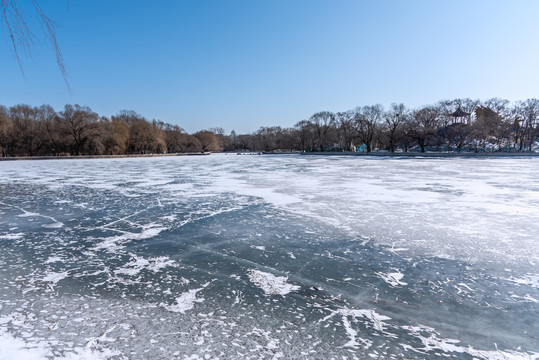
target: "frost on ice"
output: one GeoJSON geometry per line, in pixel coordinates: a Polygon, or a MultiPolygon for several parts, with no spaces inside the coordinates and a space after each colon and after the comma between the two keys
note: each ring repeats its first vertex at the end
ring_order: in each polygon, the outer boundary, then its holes
{"type": "Polygon", "coordinates": [[[539,202],[539,159],[378,159],[308,156],[239,157],[226,155],[199,157],[0,162],[0,284],[0,358],[79,359],[164,359],[179,358],[264,359],[279,358],[422,359],[469,358],[494,360],[539,359],[536,319],[539,305],[538,258],[539,202]]]}
{"type": "Polygon", "coordinates": [[[201,288],[192,289],[181,294],[175,299],[175,304],[171,305],[163,304],[161,305],[167,310],[173,312],[178,312],[184,314],[185,312],[194,308],[195,303],[199,303],[205,300],[197,297],[197,293],[201,291],[209,285],[209,283],[205,283],[201,288]]]}
{"type": "Polygon", "coordinates": [[[386,273],[378,272],[375,274],[384,280],[384,281],[390,285],[394,286],[407,285],[407,283],[402,281],[401,281],[404,276],[405,275],[399,272],[386,273]]]}
{"type": "Polygon", "coordinates": [[[299,290],[300,286],[295,285],[287,283],[288,277],[284,276],[282,277],[278,277],[270,273],[263,272],[258,270],[250,269],[248,274],[250,281],[262,289],[266,295],[280,295],[284,296],[292,291],[299,290]]]}

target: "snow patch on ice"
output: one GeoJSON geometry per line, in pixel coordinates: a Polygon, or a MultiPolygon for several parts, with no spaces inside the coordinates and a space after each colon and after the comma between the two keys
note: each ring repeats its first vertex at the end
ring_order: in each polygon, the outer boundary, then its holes
{"type": "Polygon", "coordinates": [[[164,227],[152,227],[156,225],[152,224],[150,228],[145,228],[141,233],[137,235],[136,239],[146,239],[157,236],[161,231],[166,230],[166,228],[164,227]]]}
{"type": "Polygon", "coordinates": [[[49,273],[44,277],[41,280],[41,281],[46,282],[51,282],[54,284],[56,284],[61,280],[69,276],[67,271],[64,272],[53,272],[49,273]]]}
{"type": "Polygon", "coordinates": [[[377,272],[376,275],[381,278],[387,283],[393,286],[407,285],[407,283],[401,281],[401,280],[404,276],[404,274],[397,272],[387,273],[377,272]]]}
{"type": "Polygon", "coordinates": [[[63,259],[57,256],[51,256],[45,261],[45,265],[46,264],[57,262],[63,261],[63,259]]]}
{"type": "Polygon", "coordinates": [[[278,277],[270,273],[263,272],[258,270],[250,269],[248,274],[250,281],[262,289],[266,295],[280,295],[284,296],[292,291],[299,290],[300,286],[287,283],[288,276],[278,277]]]}
{"type": "Polygon", "coordinates": [[[526,296],[511,295],[512,298],[524,300],[522,301],[527,302],[539,303],[539,300],[535,298],[528,294],[524,295],[526,296]]]}
{"type": "Polygon", "coordinates": [[[343,324],[348,335],[350,339],[347,343],[346,343],[341,347],[350,347],[355,348],[362,344],[358,343],[358,339],[365,347],[367,350],[371,345],[372,347],[373,342],[369,340],[358,337],[358,332],[353,329],[351,324],[347,317],[343,316],[342,318],[343,324]]]}
{"type": "Polygon", "coordinates": [[[13,233],[15,234],[10,234],[0,235],[0,240],[17,240],[22,238],[24,234],[25,233],[13,233]]]}
{"type": "Polygon", "coordinates": [[[54,229],[58,228],[62,228],[64,225],[63,223],[57,222],[55,223],[42,225],[44,226],[42,227],[54,229]]]}
{"type": "Polygon", "coordinates": [[[130,254],[134,260],[122,267],[114,271],[115,274],[122,274],[132,276],[136,275],[144,269],[146,269],[155,273],[159,272],[163,268],[170,266],[174,266],[175,262],[171,260],[166,256],[145,259],[145,258],[130,254]]]}
{"type": "Polygon", "coordinates": [[[103,238],[101,238],[102,241],[94,246],[92,250],[100,250],[102,249],[112,253],[116,252],[124,247],[124,243],[125,244],[133,240],[142,240],[154,237],[158,235],[162,231],[167,229],[163,227],[155,227],[154,228],[155,224],[151,224],[146,226],[141,233],[128,233],[121,235],[103,238]]]}
{"type": "Polygon", "coordinates": [[[192,289],[188,291],[181,294],[176,298],[176,302],[174,305],[162,304],[160,305],[167,310],[173,312],[178,312],[183,314],[187,311],[192,309],[196,303],[204,302],[204,298],[197,298],[197,293],[201,291],[210,284],[206,283],[203,287],[196,289],[192,289]]]}
{"type": "Polygon", "coordinates": [[[7,332],[0,333],[0,339],[1,359],[33,360],[46,360],[52,358],[60,360],[104,360],[116,357],[123,358],[121,351],[109,349],[101,347],[97,348],[91,348],[90,346],[82,347],[77,347],[70,349],[61,357],[54,354],[48,343],[44,342],[26,342],[22,339],[16,338],[7,332]]]}
{"type": "Polygon", "coordinates": [[[32,346],[20,339],[14,337],[8,333],[5,332],[0,334],[0,346],[2,358],[7,359],[30,360],[44,360],[52,356],[52,352],[40,344],[37,344],[32,346]]]}
{"type": "Polygon", "coordinates": [[[384,327],[388,325],[383,322],[392,318],[377,313],[377,312],[371,309],[351,309],[345,308],[343,309],[339,309],[338,312],[343,318],[349,316],[355,318],[364,318],[372,322],[373,328],[378,331],[384,332],[384,327]]]}
{"type": "Polygon", "coordinates": [[[423,347],[413,347],[405,344],[401,344],[405,349],[424,354],[426,352],[440,350],[445,353],[455,352],[458,353],[466,353],[477,359],[494,360],[534,360],[539,359],[539,353],[529,353],[506,350],[499,350],[495,343],[496,350],[479,350],[469,346],[466,347],[458,345],[461,340],[449,339],[444,339],[432,328],[418,324],[417,326],[409,326],[408,329],[412,334],[421,340],[423,347]]]}
{"type": "Polygon", "coordinates": [[[506,280],[519,284],[523,285],[527,285],[535,288],[539,288],[539,274],[528,274],[523,277],[519,278],[513,277],[513,276],[507,279],[506,280]]]}
{"type": "Polygon", "coordinates": [[[175,215],[170,215],[166,216],[163,216],[162,219],[167,221],[172,222],[176,220],[177,216],[175,215]]]}

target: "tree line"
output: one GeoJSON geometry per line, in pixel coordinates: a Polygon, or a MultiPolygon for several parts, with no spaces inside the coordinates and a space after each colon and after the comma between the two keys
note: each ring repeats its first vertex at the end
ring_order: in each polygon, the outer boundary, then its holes
{"type": "Polygon", "coordinates": [[[348,111],[338,112],[321,111],[314,114],[308,119],[300,121],[293,128],[263,127],[253,134],[236,136],[232,140],[232,149],[245,149],[271,151],[286,149],[305,151],[386,151],[390,152],[427,151],[475,152],[498,151],[534,151],[539,139],[539,99],[530,99],[512,103],[507,100],[495,98],[484,101],[467,99],[443,100],[435,104],[411,109],[403,104],[392,104],[387,110],[380,105],[362,106],[348,111]]]}
{"type": "Polygon", "coordinates": [[[220,151],[222,148],[216,135],[210,131],[199,131],[191,136],[178,126],[154,120],[150,121],[133,111],[122,111],[109,118],[100,116],[88,107],[76,105],[66,105],[63,111],[57,112],[48,104],[37,107],[22,104],[8,108],[0,105],[0,148],[3,156],[68,155],[109,155],[193,152],[220,151]]]}
{"type": "Polygon", "coordinates": [[[338,112],[321,111],[289,128],[275,127],[262,127],[253,133],[238,135],[233,131],[227,136],[222,128],[214,128],[189,135],[181,127],[155,120],[150,121],[133,111],[122,111],[109,118],[100,116],[87,106],[67,105],[58,113],[49,105],[34,107],[22,104],[10,107],[0,106],[0,149],[3,156],[68,155],[101,155],[233,151],[387,151],[391,152],[426,151],[472,151],[476,152],[493,151],[533,151],[539,139],[539,99],[530,99],[512,103],[504,99],[495,98],[484,101],[466,99],[442,100],[435,104],[410,109],[403,104],[393,104],[386,110],[380,105],[361,106],[348,111],[338,112]]]}

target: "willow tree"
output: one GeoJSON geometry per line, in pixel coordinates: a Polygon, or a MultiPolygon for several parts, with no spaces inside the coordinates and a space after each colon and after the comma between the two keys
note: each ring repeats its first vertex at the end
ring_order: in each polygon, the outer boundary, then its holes
{"type": "Polygon", "coordinates": [[[35,40],[38,38],[35,33],[35,28],[39,28],[43,35],[52,46],[55,54],[57,63],[66,85],[69,90],[69,85],[64,60],[57,40],[55,24],[45,13],[37,0],[29,0],[32,16],[26,14],[20,1],[16,0],[0,0],[0,20],[5,29],[10,40],[13,51],[21,71],[24,77],[24,71],[22,63],[22,55],[31,55],[35,40]]]}
{"type": "Polygon", "coordinates": [[[12,142],[12,137],[13,123],[9,115],[7,108],[4,106],[0,105],[0,150],[2,158],[7,156],[8,145],[12,142]]]}
{"type": "Polygon", "coordinates": [[[365,144],[367,153],[371,153],[372,149],[373,143],[383,117],[384,111],[381,105],[377,104],[372,106],[365,106],[356,108],[354,115],[354,126],[358,136],[358,139],[365,144]]]}

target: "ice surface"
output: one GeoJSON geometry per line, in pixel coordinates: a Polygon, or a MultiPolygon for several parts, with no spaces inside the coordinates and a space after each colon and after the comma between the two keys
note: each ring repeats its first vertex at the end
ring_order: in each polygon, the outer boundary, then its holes
{"type": "Polygon", "coordinates": [[[539,312],[538,254],[539,214],[539,159],[378,159],[316,156],[256,156],[215,155],[199,157],[0,162],[0,357],[39,359],[206,359],[336,358],[377,359],[539,359],[537,316],[539,312]]]}

